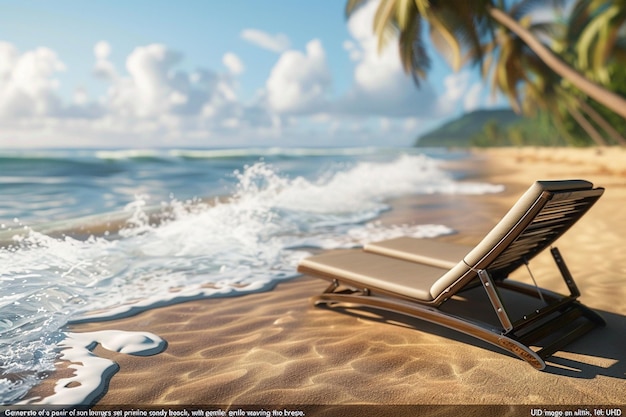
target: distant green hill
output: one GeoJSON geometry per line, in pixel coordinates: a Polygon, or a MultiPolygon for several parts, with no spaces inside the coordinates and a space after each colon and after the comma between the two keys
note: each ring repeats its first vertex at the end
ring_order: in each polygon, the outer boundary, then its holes
{"type": "Polygon", "coordinates": [[[466,114],[459,118],[448,122],[436,129],[419,137],[416,142],[415,146],[424,147],[463,147],[470,146],[470,139],[475,135],[482,131],[486,123],[491,121],[495,121],[500,129],[503,130],[521,120],[522,118],[509,109],[494,109],[492,110],[479,110],[466,114]]]}

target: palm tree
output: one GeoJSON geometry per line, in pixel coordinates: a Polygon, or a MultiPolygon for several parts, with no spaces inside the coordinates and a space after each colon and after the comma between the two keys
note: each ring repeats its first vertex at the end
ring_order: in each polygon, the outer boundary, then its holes
{"type": "Polygon", "coordinates": [[[530,59],[531,64],[530,71],[535,75],[523,85],[523,105],[524,113],[530,115],[534,115],[539,108],[549,112],[553,117],[553,121],[561,133],[570,143],[574,143],[575,139],[569,134],[564,122],[565,115],[571,116],[593,141],[597,145],[603,146],[607,144],[603,137],[597,130],[583,115],[579,109],[579,99],[570,93],[562,86],[558,76],[543,64],[543,62],[537,59],[534,60],[530,59]]]}
{"type": "MultiPolygon", "coordinates": [[[[491,29],[485,8],[490,0],[477,0],[470,2],[460,2],[417,0],[381,0],[374,18],[374,31],[379,40],[379,49],[384,48],[393,35],[399,32],[399,47],[400,57],[404,70],[412,75],[417,85],[425,77],[430,65],[430,60],[427,54],[422,36],[422,29],[427,23],[431,42],[448,61],[455,70],[459,70],[463,64],[464,50],[471,49],[480,50],[482,38],[491,29]]],[[[369,0],[348,0],[345,13],[349,17],[356,9],[369,0]]]]}
{"type": "Polygon", "coordinates": [[[626,119],[626,99],[610,90],[607,89],[585,77],[560,59],[548,48],[535,37],[527,30],[500,9],[490,8],[489,11],[490,15],[497,21],[517,35],[527,44],[547,66],[582,92],[626,119]]]}
{"type": "MultiPolygon", "coordinates": [[[[424,78],[430,62],[424,47],[421,27],[428,23],[432,40],[435,47],[447,57],[456,71],[463,64],[463,51],[473,51],[474,61],[482,59],[481,38],[493,36],[494,22],[501,25],[517,35],[549,68],[576,87],[582,92],[626,119],[626,99],[587,78],[561,60],[525,27],[494,4],[494,0],[476,0],[469,2],[455,2],[443,0],[381,0],[374,21],[374,30],[379,39],[379,45],[383,46],[390,38],[390,34],[399,32],[399,51],[404,70],[412,74],[418,84],[420,78],[424,78]]],[[[348,0],[346,10],[348,16],[367,0],[348,0]]]]}
{"type": "MultiPolygon", "coordinates": [[[[588,77],[607,86],[612,86],[617,91],[624,92],[623,68],[626,64],[626,4],[623,0],[621,3],[609,0],[576,0],[570,14],[567,29],[561,42],[557,46],[563,55],[570,57],[570,61],[588,77]]],[[[591,104],[587,103],[587,97],[579,99],[581,110],[586,114],[616,142],[622,145],[626,145],[626,140],[591,104]]],[[[619,120],[614,122],[624,125],[619,120]]]]}
{"type": "MultiPolygon", "coordinates": [[[[571,63],[591,79],[601,83],[618,91],[624,91],[625,84],[615,76],[622,73],[622,68],[626,63],[626,6],[626,2],[619,8],[614,2],[605,0],[577,0],[568,17],[566,25],[560,24],[559,36],[553,38],[553,47],[566,61],[571,63]]],[[[579,111],[588,117],[616,143],[626,146],[626,139],[606,119],[601,113],[606,113],[605,109],[597,110],[588,102],[589,98],[568,83],[561,82],[563,89],[569,92],[570,99],[579,111]]],[[[622,122],[613,119],[617,124],[622,122]]]]}
{"type": "Polygon", "coordinates": [[[590,105],[583,99],[579,99],[578,102],[583,112],[587,114],[594,122],[610,136],[614,142],[622,146],[626,146],[626,139],[599,113],[590,105]]]}
{"type": "MultiPolygon", "coordinates": [[[[516,113],[522,113],[519,86],[533,82],[533,78],[537,78],[541,74],[533,74],[533,70],[537,63],[536,55],[529,49],[522,40],[501,26],[496,29],[492,38],[486,43],[482,45],[482,53],[486,54],[482,64],[482,75],[485,80],[491,78],[491,89],[493,94],[500,92],[507,97],[511,106],[516,113]]],[[[532,24],[530,20],[520,16],[520,22],[526,29],[534,32],[543,29],[543,25],[532,24]]],[[[508,11],[514,16],[519,12],[515,6],[508,11]]]]}
{"type": "MultiPolygon", "coordinates": [[[[617,144],[626,145],[626,140],[599,114],[579,97],[577,92],[570,92],[563,86],[562,78],[545,65],[529,47],[518,36],[502,27],[498,27],[490,42],[482,46],[487,55],[483,63],[483,78],[491,77],[492,92],[500,91],[507,97],[513,109],[517,112],[533,115],[538,107],[548,111],[554,116],[554,122],[564,136],[572,143],[573,138],[566,132],[563,115],[568,113],[597,145],[607,145],[604,137],[584,115],[589,115],[595,123],[608,133],[617,144]]],[[[520,25],[533,34],[555,35],[560,32],[561,26],[552,22],[540,23],[533,22],[526,14],[523,1],[512,6],[507,13],[518,21],[520,25]]]]}
{"type": "Polygon", "coordinates": [[[577,0],[572,9],[566,37],[567,45],[574,45],[576,58],[575,63],[578,68],[591,78],[601,82],[605,85],[609,84],[611,72],[616,70],[621,70],[626,61],[626,4],[608,0],[577,0]],[[621,67],[616,69],[616,64],[621,67]]]}

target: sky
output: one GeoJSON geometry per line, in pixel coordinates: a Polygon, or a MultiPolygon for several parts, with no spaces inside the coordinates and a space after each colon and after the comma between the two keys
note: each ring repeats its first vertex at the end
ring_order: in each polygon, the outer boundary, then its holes
{"type": "Polygon", "coordinates": [[[401,69],[395,39],[380,52],[371,28],[377,0],[369,1],[347,20],[344,13],[345,2],[338,0],[298,1],[289,0],[169,1],[154,0],[114,1],[0,1],[0,148],[64,147],[137,148],[172,147],[214,148],[218,147],[315,146],[411,146],[419,135],[470,110],[506,106],[501,97],[493,97],[480,80],[478,68],[465,68],[457,73],[429,47],[432,64],[427,79],[418,86],[401,69]]]}

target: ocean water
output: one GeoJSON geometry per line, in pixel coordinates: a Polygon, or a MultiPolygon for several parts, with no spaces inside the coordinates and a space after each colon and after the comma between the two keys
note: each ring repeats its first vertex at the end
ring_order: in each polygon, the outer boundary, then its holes
{"type": "Polygon", "coordinates": [[[93,402],[115,365],[90,353],[96,342],[130,354],[155,354],[166,345],[157,335],[116,333],[78,335],[67,331],[68,324],[84,321],[109,320],[167,304],[206,297],[240,296],[252,292],[271,290],[279,282],[296,276],[297,262],[315,249],[345,248],[401,235],[427,238],[454,232],[444,224],[383,226],[375,220],[384,211],[390,209],[387,200],[400,196],[430,194],[478,194],[500,192],[500,185],[464,182],[442,168],[442,161],[467,157],[463,154],[436,150],[368,148],[328,149],[273,149],[163,150],[50,150],[0,151],[0,404],[15,404],[54,367],[61,351],[66,360],[84,363],[74,366],[80,385],[61,380],[56,395],[41,402],[68,404],[93,402]]]}

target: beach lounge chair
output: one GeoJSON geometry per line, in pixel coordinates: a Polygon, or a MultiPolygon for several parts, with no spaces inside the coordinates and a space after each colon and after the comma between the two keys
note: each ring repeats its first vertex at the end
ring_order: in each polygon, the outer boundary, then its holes
{"type": "Polygon", "coordinates": [[[329,280],[331,284],[323,293],[313,298],[313,304],[331,307],[382,309],[421,319],[457,330],[499,347],[523,359],[537,369],[545,369],[545,359],[593,328],[605,324],[600,316],[577,301],[580,293],[558,249],[551,247],[552,256],[570,294],[564,295],[539,287],[531,273],[533,285],[508,278],[510,273],[527,263],[536,255],[548,247],[586,213],[605,191],[584,180],[536,181],[479,244],[472,248],[425,239],[400,238],[368,245],[364,249],[337,251],[313,256],[300,261],[298,272],[329,280]],[[488,315],[478,311],[486,308],[488,315]]]}

